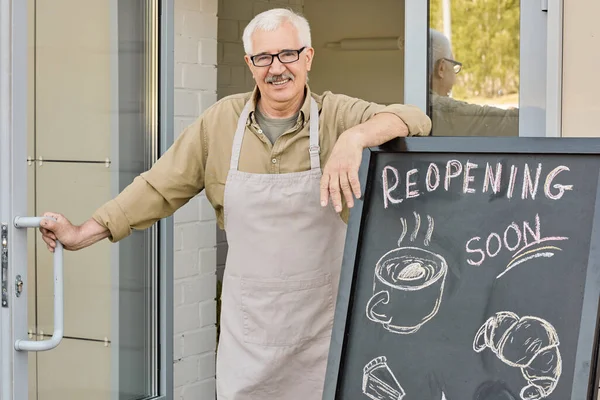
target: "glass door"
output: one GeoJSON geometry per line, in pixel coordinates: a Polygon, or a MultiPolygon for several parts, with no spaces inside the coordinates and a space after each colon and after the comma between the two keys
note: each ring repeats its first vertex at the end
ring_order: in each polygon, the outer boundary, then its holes
{"type": "Polygon", "coordinates": [[[133,234],[116,245],[106,241],[77,252],[66,252],[60,261],[48,252],[35,226],[39,219],[15,221],[16,216],[38,216],[47,211],[62,213],[75,224],[82,224],[100,206],[120,192],[139,174],[149,168],[159,155],[159,123],[168,126],[159,115],[159,63],[160,21],[165,21],[164,2],[149,0],[41,0],[13,1],[0,1],[0,72],[0,139],[0,221],[6,232],[2,270],[3,297],[6,301],[0,318],[1,356],[0,400],[27,399],[33,400],[74,399],[109,400],[157,398],[171,385],[165,375],[166,330],[160,323],[168,320],[164,313],[166,301],[159,291],[159,276],[164,273],[159,267],[159,240],[164,241],[157,226],[133,234]],[[26,341],[24,346],[14,345],[17,340],[26,341]]]}

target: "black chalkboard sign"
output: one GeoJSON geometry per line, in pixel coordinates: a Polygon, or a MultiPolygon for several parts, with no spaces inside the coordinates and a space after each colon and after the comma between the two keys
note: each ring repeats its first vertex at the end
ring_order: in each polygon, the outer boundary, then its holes
{"type": "Polygon", "coordinates": [[[490,138],[407,138],[365,151],[360,172],[363,197],[351,211],[323,398],[327,400],[529,400],[533,399],[570,400],[596,399],[600,276],[600,139],[490,138]]]}

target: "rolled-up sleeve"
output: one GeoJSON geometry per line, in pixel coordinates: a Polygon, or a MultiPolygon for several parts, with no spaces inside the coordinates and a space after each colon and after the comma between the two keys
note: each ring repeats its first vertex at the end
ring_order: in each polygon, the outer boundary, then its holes
{"type": "Polygon", "coordinates": [[[109,239],[113,242],[117,242],[130,234],[133,229],[145,229],[161,219],[171,215],[204,188],[204,175],[207,151],[202,119],[200,118],[186,129],[163,156],[158,160],[150,170],[141,174],[116,197],[105,204],[95,211],[92,218],[110,231],[109,239]]]}
{"type": "Polygon", "coordinates": [[[376,111],[374,115],[382,113],[390,113],[397,116],[407,125],[409,132],[409,136],[425,136],[430,134],[432,126],[431,119],[422,111],[417,107],[412,105],[392,104],[391,105],[385,106],[380,110],[376,111]]]}
{"type": "Polygon", "coordinates": [[[396,115],[408,126],[409,136],[424,136],[430,134],[432,125],[429,117],[421,110],[417,107],[412,105],[397,104],[383,105],[343,95],[336,95],[337,101],[337,108],[342,124],[344,130],[365,122],[374,116],[381,113],[390,113],[396,115]]]}

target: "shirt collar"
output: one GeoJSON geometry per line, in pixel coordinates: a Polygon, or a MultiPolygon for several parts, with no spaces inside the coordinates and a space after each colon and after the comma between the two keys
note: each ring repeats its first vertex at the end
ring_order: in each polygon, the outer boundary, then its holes
{"type": "MultiPolygon", "coordinates": [[[[310,98],[311,100],[311,91],[309,86],[305,84],[305,96],[304,101],[299,113],[298,118],[298,122],[302,123],[303,125],[307,122],[310,115],[311,105],[310,98]]],[[[248,123],[257,123],[256,121],[255,112],[260,93],[257,85],[255,85],[251,95],[251,104],[249,114],[249,119],[248,123]]]]}

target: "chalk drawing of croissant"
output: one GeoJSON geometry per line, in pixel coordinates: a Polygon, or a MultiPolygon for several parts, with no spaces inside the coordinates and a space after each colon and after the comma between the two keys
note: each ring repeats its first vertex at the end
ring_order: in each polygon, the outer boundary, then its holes
{"type": "Polygon", "coordinates": [[[562,369],[562,359],[558,348],[559,342],[557,332],[551,324],[540,318],[529,316],[520,317],[512,312],[500,311],[488,319],[476,333],[473,344],[473,349],[478,353],[488,348],[492,350],[500,360],[510,366],[520,368],[521,372],[527,383],[520,392],[522,400],[536,400],[548,397],[554,390],[560,377],[562,369]]]}

